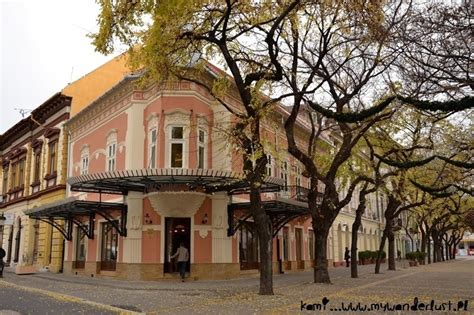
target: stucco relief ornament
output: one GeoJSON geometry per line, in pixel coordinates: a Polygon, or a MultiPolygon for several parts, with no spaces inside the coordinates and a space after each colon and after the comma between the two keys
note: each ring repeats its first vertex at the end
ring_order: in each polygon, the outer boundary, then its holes
{"type": "Polygon", "coordinates": [[[208,236],[208,230],[199,230],[199,233],[200,237],[204,239],[205,238],[208,236]]]}
{"type": "Polygon", "coordinates": [[[132,216],[131,218],[130,229],[133,230],[138,230],[142,228],[141,220],[141,216],[132,216]]]}

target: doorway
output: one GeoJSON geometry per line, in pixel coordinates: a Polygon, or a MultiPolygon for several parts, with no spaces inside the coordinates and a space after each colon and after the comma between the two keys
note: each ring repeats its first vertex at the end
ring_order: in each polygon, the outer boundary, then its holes
{"type": "Polygon", "coordinates": [[[300,269],[304,269],[304,265],[302,251],[302,229],[298,228],[295,228],[296,248],[296,254],[297,268],[300,269]]]}
{"type": "MultiPolygon", "coordinates": [[[[182,242],[189,251],[189,258],[192,255],[191,250],[191,232],[190,234],[191,218],[165,218],[165,252],[164,273],[171,273],[178,272],[177,263],[177,258],[170,261],[170,257],[176,252],[182,242]]],[[[190,265],[189,260],[187,265],[186,263],[186,271],[190,273],[190,265]]]]}

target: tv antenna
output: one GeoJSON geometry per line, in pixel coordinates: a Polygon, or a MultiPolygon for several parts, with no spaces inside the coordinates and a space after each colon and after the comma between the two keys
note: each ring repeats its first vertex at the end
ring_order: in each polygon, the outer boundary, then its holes
{"type": "Polygon", "coordinates": [[[18,111],[22,116],[22,118],[24,118],[26,114],[31,112],[32,111],[31,109],[19,108],[14,108],[14,110],[18,111]]]}

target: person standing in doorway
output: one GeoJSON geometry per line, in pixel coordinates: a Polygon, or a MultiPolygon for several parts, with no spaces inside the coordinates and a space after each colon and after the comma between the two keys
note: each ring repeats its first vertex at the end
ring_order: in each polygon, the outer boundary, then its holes
{"type": "Polygon", "coordinates": [[[345,247],[344,259],[346,262],[346,267],[349,267],[350,265],[350,252],[348,248],[349,247],[345,247]]]}
{"type": "Polygon", "coordinates": [[[173,259],[177,257],[178,265],[178,269],[180,273],[182,283],[184,281],[186,270],[186,265],[189,258],[189,252],[187,248],[185,246],[183,242],[181,242],[180,245],[175,254],[169,258],[173,259]]]}

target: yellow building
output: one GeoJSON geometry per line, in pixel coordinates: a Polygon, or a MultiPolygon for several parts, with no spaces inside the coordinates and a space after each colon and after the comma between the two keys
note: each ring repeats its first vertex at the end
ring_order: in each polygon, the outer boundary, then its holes
{"type": "MultiPolygon", "coordinates": [[[[5,226],[0,227],[0,246],[6,250],[7,254],[5,261],[12,266],[17,266],[17,272],[31,272],[40,268],[47,268],[53,272],[61,272],[64,252],[64,235],[49,223],[30,219],[23,213],[27,210],[65,198],[66,188],[68,153],[68,133],[63,127],[64,122],[98,98],[123,78],[129,71],[126,65],[126,56],[121,54],[67,86],[33,111],[30,116],[23,119],[0,136],[0,158],[1,162],[0,173],[0,210],[7,218],[5,226]]],[[[61,221],[56,222],[66,235],[67,229],[61,221]]]]}

